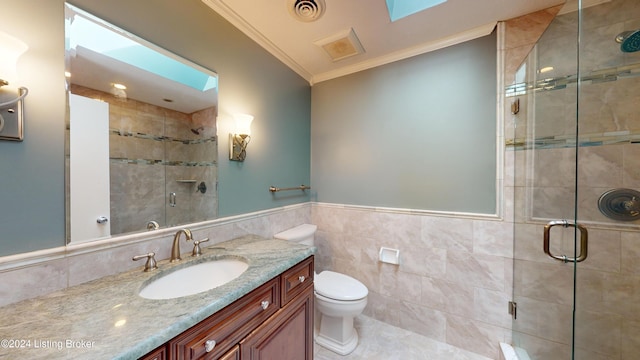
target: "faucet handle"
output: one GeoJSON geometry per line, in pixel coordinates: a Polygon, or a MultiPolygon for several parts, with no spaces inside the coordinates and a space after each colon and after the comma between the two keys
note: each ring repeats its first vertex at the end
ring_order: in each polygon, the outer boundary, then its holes
{"type": "Polygon", "coordinates": [[[200,247],[200,243],[206,242],[209,241],[209,238],[204,238],[206,239],[198,240],[194,240],[194,247],[192,252],[192,256],[194,256],[194,257],[202,255],[202,252],[200,247]]]}
{"type": "Polygon", "coordinates": [[[138,261],[136,260],[147,258],[144,269],[144,272],[148,272],[157,269],[157,263],[155,259],[155,253],[153,252],[149,252],[151,253],[140,255],[135,256],[131,259],[134,261],[138,261]]]}

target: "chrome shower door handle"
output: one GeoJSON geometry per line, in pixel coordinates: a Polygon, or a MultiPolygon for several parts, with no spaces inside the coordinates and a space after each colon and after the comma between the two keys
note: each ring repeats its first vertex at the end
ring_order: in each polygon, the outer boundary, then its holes
{"type": "Polygon", "coordinates": [[[565,262],[582,262],[587,258],[588,252],[588,230],[583,226],[576,223],[570,223],[566,220],[552,220],[544,227],[543,240],[543,249],[545,253],[553,259],[565,262]],[[564,227],[574,227],[580,231],[580,254],[576,258],[568,257],[565,255],[555,255],[550,252],[550,231],[552,226],[562,225],[564,227]]]}

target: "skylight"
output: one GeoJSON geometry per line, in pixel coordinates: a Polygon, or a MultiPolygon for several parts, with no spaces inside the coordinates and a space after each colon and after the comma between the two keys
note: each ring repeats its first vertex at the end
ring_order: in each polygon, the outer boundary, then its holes
{"type": "Polygon", "coordinates": [[[402,18],[446,2],[448,0],[386,0],[386,2],[391,21],[395,21],[402,18]]]}
{"type": "Polygon", "coordinates": [[[69,24],[69,30],[72,34],[71,38],[73,42],[68,45],[73,49],[80,46],[122,62],[132,65],[141,69],[177,82],[203,92],[210,89],[217,87],[217,79],[207,73],[201,72],[166,55],[142,45],[124,35],[111,30],[104,25],[98,24],[81,16],[75,16],[69,24]]]}

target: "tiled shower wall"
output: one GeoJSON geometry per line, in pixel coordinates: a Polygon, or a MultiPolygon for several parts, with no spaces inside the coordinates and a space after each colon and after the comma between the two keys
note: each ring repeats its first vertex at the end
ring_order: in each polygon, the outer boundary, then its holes
{"type": "Polygon", "coordinates": [[[153,220],[164,226],[202,221],[217,218],[217,197],[216,192],[217,166],[216,108],[212,107],[188,114],[82,87],[73,85],[72,93],[109,102],[111,217],[110,222],[112,235],[145,230],[147,222],[153,220]],[[168,193],[176,193],[176,207],[169,206],[168,193]],[[202,182],[208,190],[204,192],[196,190],[202,182]]]}
{"type": "MultiPolygon", "coordinates": [[[[363,282],[369,289],[369,302],[364,314],[377,319],[494,359],[499,359],[499,342],[511,342],[511,317],[508,313],[508,302],[512,299],[513,253],[513,152],[504,152],[504,178],[497,177],[503,192],[502,218],[458,216],[440,216],[421,212],[344,206],[332,204],[314,204],[312,208],[312,221],[320,227],[315,241],[319,249],[316,262],[317,271],[328,269],[345,273],[363,282]],[[394,265],[378,262],[378,252],[381,246],[400,249],[400,265],[394,265]]],[[[558,7],[501,23],[499,27],[499,55],[507,83],[513,82],[513,75],[541,34],[558,11],[558,7]]],[[[509,130],[513,123],[506,119],[505,126],[509,130]]],[[[498,90],[498,96],[504,96],[503,90],[498,90]]]]}
{"type": "MultiPolygon", "coordinates": [[[[541,236],[544,224],[551,219],[573,219],[576,212],[578,222],[586,226],[589,232],[588,258],[577,266],[575,338],[577,359],[636,359],[640,350],[640,305],[640,221],[623,222],[612,220],[602,215],[597,207],[598,199],[605,191],[616,188],[640,189],[640,53],[622,53],[613,39],[620,32],[640,27],[640,8],[635,0],[614,0],[584,10],[582,15],[583,27],[580,52],[580,89],[577,88],[576,38],[578,26],[576,13],[567,13],[557,17],[540,40],[538,47],[527,63],[531,70],[553,65],[554,71],[544,74],[548,87],[519,96],[521,102],[520,120],[513,139],[516,170],[515,296],[518,303],[519,317],[514,323],[514,342],[528,352],[532,359],[571,359],[573,284],[573,264],[562,265],[541,253],[541,236]],[[576,170],[575,129],[579,130],[576,170]],[[577,210],[574,206],[576,177],[577,181],[577,210]]],[[[573,255],[573,232],[559,232],[553,235],[555,252],[573,255]]]]}

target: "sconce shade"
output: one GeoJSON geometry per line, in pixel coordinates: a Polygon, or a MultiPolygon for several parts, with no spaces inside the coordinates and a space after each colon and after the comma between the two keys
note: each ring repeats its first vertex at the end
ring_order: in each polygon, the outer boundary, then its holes
{"type": "Polygon", "coordinates": [[[248,144],[251,139],[251,132],[250,125],[254,118],[252,115],[244,114],[236,114],[234,117],[236,126],[234,134],[229,134],[229,159],[233,161],[244,161],[246,157],[246,149],[248,144]]]}
{"type": "MultiPolygon", "coordinates": [[[[13,89],[0,91],[0,140],[23,141],[23,120],[24,116],[23,105],[23,100],[28,93],[27,87],[17,87],[16,91],[13,89]]],[[[10,84],[18,80],[17,67],[18,58],[29,48],[25,43],[10,35],[4,32],[0,31],[0,88],[10,84]]]]}
{"type": "Polygon", "coordinates": [[[0,31],[0,54],[2,54],[0,57],[0,78],[10,83],[17,79],[17,59],[29,48],[25,43],[10,35],[4,32],[0,31]]]}
{"type": "Polygon", "coordinates": [[[236,128],[235,133],[235,134],[250,135],[251,133],[251,129],[250,127],[252,122],[254,118],[252,115],[246,114],[237,114],[234,116],[236,128]]]}

